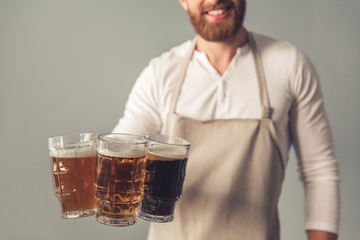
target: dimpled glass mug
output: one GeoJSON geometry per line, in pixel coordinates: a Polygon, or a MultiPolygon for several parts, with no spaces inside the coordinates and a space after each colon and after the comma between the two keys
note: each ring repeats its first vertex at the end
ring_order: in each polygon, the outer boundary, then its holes
{"type": "Polygon", "coordinates": [[[95,195],[98,201],[98,210],[96,216],[97,221],[104,224],[112,226],[128,226],[136,223],[138,210],[143,197],[144,178],[145,178],[146,155],[147,151],[146,146],[146,140],[144,137],[130,134],[113,134],[103,134],[98,137],[98,146],[97,150],[98,154],[96,168],[95,195]]]}
{"type": "Polygon", "coordinates": [[[141,207],[141,211],[139,217],[145,220],[156,222],[171,222],[174,218],[174,210],[176,201],[180,198],[185,177],[186,168],[190,147],[190,143],[183,139],[178,137],[166,136],[158,134],[145,136],[148,142],[148,151],[146,163],[146,173],[144,189],[144,195],[141,207]]]}
{"type": "Polygon", "coordinates": [[[95,168],[96,160],[96,135],[93,133],[83,133],[65,136],[50,137],[48,140],[48,144],[51,161],[51,165],[53,180],[53,188],[61,207],[60,218],[76,218],[94,215],[97,209],[97,202],[94,196],[95,168]]]}

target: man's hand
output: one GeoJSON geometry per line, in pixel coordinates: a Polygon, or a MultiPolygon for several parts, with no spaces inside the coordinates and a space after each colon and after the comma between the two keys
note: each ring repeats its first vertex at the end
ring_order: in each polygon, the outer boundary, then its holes
{"type": "Polygon", "coordinates": [[[337,240],[337,234],[332,233],[319,230],[307,230],[307,234],[308,240],[337,240]]]}

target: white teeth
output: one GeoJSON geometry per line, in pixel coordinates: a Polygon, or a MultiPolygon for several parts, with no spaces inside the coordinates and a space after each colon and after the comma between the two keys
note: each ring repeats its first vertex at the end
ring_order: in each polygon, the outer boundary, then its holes
{"type": "Polygon", "coordinates": [[[218,9],[216,10],[208,11],[209,16],[210,15],[215,15],[213,16],[219,15],[224,13],[226,11],[223,9],[218,9]]]}

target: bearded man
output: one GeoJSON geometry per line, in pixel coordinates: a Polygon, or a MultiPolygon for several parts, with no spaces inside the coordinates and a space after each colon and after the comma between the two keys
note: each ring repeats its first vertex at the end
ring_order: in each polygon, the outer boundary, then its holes
{"type": "Polygon", "coordinates": [[[308,58],[291,44],[246,30],[243,24],[246,7],[246,0],[180,0],[180,4],[188,13],[197,35],[195,39],[188,41],[153,59],[140,75],[129,97],[124,114],[113,132],[126,132],[144,135],[159,132],[184,138],[191,142],[191,148],[182,196],[175,208],[175,219],[170,223],[152,223],[149,232],[149,240],[189,239],[194,240],[228,239],[251,240],[280,240],[278,211],[277,207],[290,147],[294,146],[306,192],[306,229],[309,240],[337,240],[339,211],[339,187],[338,164],[335,156],[331,132],[326,115],[318,77],[314,68],[308,58]]]}

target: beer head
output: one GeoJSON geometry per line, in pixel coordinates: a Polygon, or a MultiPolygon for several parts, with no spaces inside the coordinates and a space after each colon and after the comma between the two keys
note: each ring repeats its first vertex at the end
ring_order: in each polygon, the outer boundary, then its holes
{"type": "Polygon", "coordinates": [[[145,138],[141,136],[128,134],[113,133],[111,134],[103,134],[98,137],[98,143],[97,152],[102,155],[116,157],[138,157],[146,155],[146,142],[145,138]]]}
{"type": "Polygon", "coordinates": [[[189,153],[190,143],[184,139],[178,137],[162,135],[160,134],[153,135],[147,135],[146,138],[148,142],[147,147],[148,145],[148,152],[147,159],[152,160],[165,161],[169,161],[187,158],[189,153]]]}
{"type": "Polygon", "coordinates": [[[147,158],[148,160],[165,161],[172,161],[187,158],[188,156],[188,152],[187,148],[181,147],[175,147],[177,148],[167,146],[159,145],[151,145],[153,146],[148,146],[148,151],[147,158]]]}
{"type": "Polygon", "coordinates": [[[92,145],[87,145],[79,147],[68,148],[64,148],[54,149],[50,150],[50,155],[51,157],[64,158],[81,158],[90,157],[96,155],[96,145],[94,144],[92,145]]]}
{"type": "Polygon", "coordinates": [[[74,158],[83,157],[87,157],[96,155],[96,135],[93,133],[84,133],[78,134],[73,135],[63,136],[52,137],[48,139],[49,152],[51,157],[74,158]]]}

